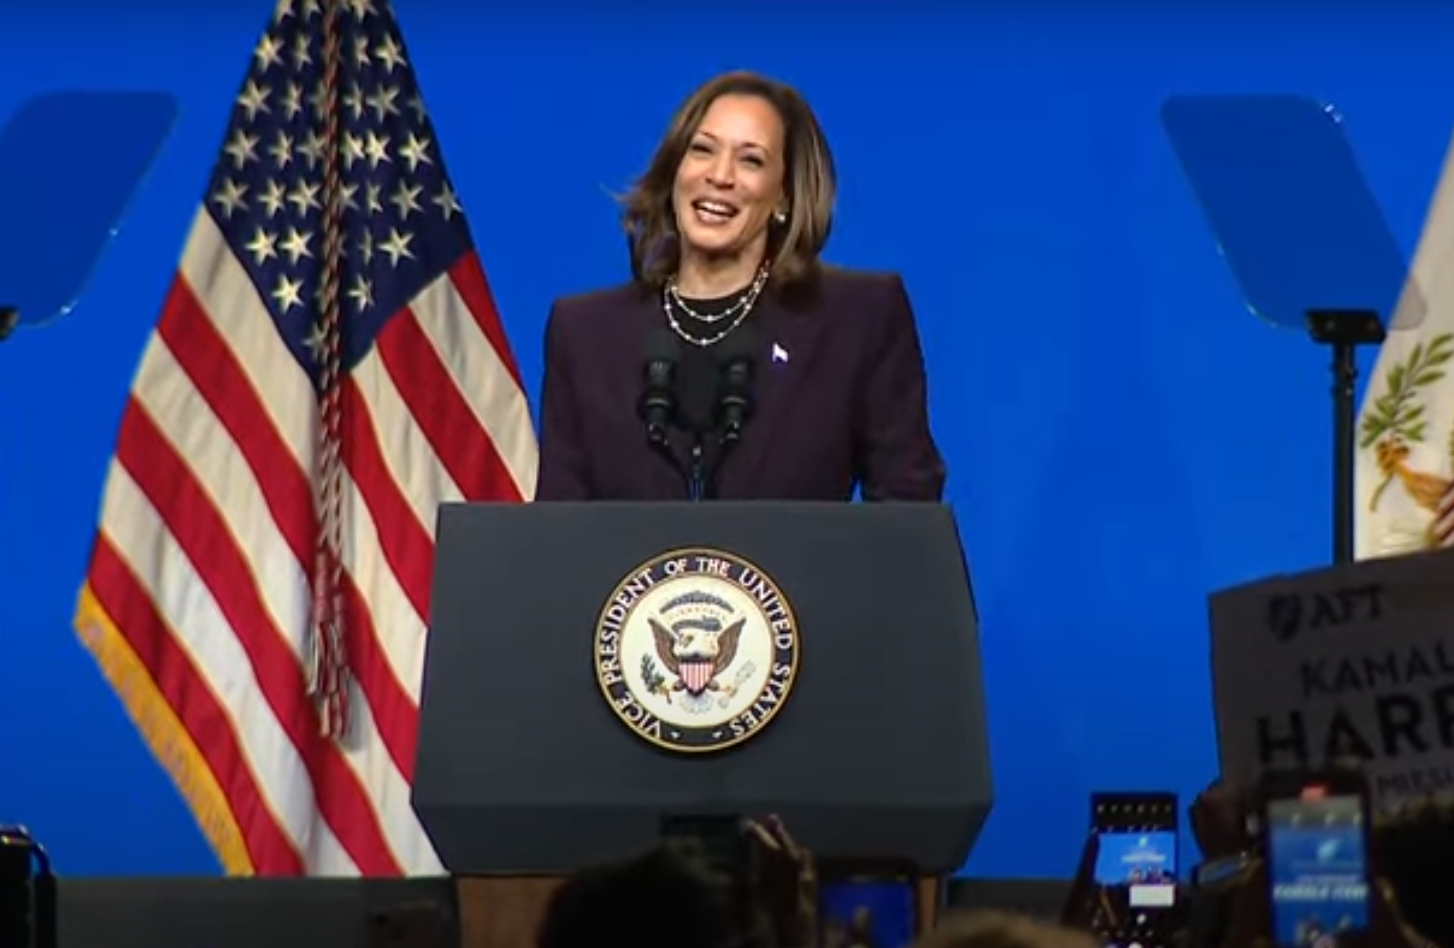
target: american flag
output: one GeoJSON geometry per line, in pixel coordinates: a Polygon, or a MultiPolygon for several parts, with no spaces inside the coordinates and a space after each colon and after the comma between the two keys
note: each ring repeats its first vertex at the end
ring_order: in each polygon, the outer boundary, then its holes
{"type": "Polygon", "coordinates": [[[459,499],[525,501],[534,494],[537,449],[523,388],[397,26],[383,0],[284,0],[258,45],[176,275],[130,391],[104,490],[97,534],[75,627],[151,748],[183,794],[227,871],[233,874],[390,876],[444,871],[409,805],[437,505],[459,499]]]}

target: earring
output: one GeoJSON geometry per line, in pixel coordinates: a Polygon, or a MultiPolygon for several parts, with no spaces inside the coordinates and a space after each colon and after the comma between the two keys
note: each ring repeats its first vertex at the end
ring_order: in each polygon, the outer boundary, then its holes
{"type": "Polygon", "coordinates": [[[782,225],[787,222],[788,216],[786,212],[782,210],[777,210],[774,215],[774,220],[778,225],[782,225]]]}

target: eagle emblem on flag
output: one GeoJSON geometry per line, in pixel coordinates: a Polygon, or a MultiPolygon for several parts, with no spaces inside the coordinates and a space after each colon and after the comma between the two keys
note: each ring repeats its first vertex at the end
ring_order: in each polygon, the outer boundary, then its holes
{"type": "Polygon", "coordinates": [[[1454,539],[1454,477],[1419,465],[1419,461],[1444,460],[1443,467],[1454,472],[1454,431],[1435,448],[1427,444],[1431,422],[1441,422],[1440,401],[1447,401],[1446,382],[1450,362],[1454,359],[1454,333],[1441,333],[1419,342],[1382,372],[1381,385],[1373,391],[1361,420],[1360,449],[1373,455],[1377,476],[1367,503],[1367,513],[1377,513],[1390,488],[1399,486],[1406,499],[1405,506],[1417,511],[1420,533],[1412,545],[1417,549],[1447,548],[1454,539]]]}

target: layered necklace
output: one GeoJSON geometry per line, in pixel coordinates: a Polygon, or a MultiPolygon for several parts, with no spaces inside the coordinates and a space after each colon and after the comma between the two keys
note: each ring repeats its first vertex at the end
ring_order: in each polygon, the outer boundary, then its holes
{"type": "Polygon", "coordinates": [[[703,314],[695,310],[685,302],[678,292],[676,276],[669,277],[663,292],[663,308],[669,324],[673,331],[687,343],[704,348],[714,345],[725,338],[741,325],[752,311],[768,279],[769,268],[765,263],[759,270],[744,294],[735,302],[720,313],[703,314]],[[678,311],[687,318],[705,326],[715,326],[725,324],[724,328],[703,336],[694,335],[685,330],[677,316],[678,311]]]}

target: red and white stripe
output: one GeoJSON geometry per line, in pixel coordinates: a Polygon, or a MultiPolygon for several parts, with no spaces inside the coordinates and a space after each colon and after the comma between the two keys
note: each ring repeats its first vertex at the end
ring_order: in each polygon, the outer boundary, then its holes
{"type": "Polygon", "coordinates": [[[261,298],[208,213],[196,217],[176,279],[131,390],[105,489],[98,536],[76,625],[181,790],[231,873],[353,875],[439,874],[443,870],[409,805],[437,506],[456,500],[529,500],[535,492],[536,444],[526,398],[478,259],[470,253],[386,324],[373,349],[345,382],[344,581],[348,656],[357,685],[351,699],[352,732],[341,746],[319,735],[303,666],[310,614],[309,570],[317,528],[311,479],[319,414],[314,389],[273,328],[261,298]]]}

